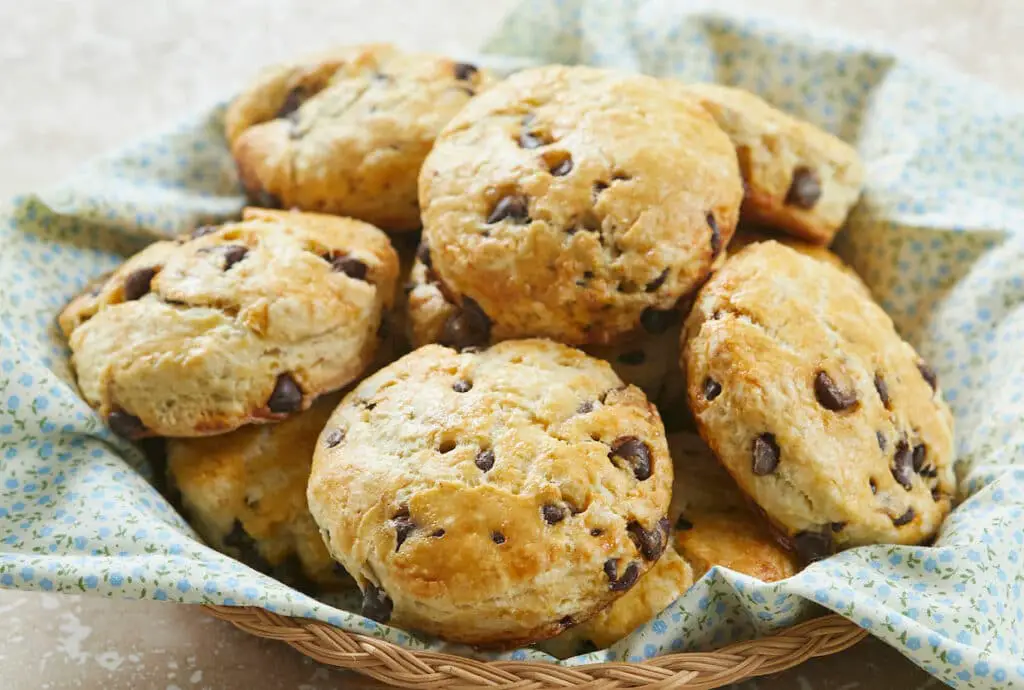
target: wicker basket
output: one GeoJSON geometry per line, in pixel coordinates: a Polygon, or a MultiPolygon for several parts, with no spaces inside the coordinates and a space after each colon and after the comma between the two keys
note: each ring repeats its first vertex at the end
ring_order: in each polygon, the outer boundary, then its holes
{"type": "Polygon", "coordinates": [[[321,663],[358,672],[393,686],[424,689],[483,687],[528,690],[583,687],[604,690],[619,688],[683,688],[689,690],[706,690],[753,677],[783,671],[814,657],[830,655],[853,646],[867,635],[866,631],[839,615],[828,615],[799,624],[773,636],[732,644],[714,652],[669,654],[640,663],[608,663],[569,667],[540,662],[501,661],[485,662],[452,655],[423,651],[410,651],[386,641],[344,631],[319,621],[278,615],[260,608],[206,605],[208,613],[258,637],[282,641],[321,663]]]}

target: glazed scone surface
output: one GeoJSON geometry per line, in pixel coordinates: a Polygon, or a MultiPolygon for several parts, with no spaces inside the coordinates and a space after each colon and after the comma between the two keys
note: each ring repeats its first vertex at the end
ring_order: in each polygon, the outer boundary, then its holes
{"type": "Polygon", "coordinates": [[[654,78],[585,67],[550,66],[518,72],[471,101],[445,128],[426,160],[420,176],[420,205],[433,268],[452,301],[482,324],[481,335],[493,340],[540,335],[571,344],[604,344],[639,328],[660,330],[665,313],[702,282],[733,234],[742,193],[736,156],[729,139],[693,99],[674,93],[654,78]]]}
{"type": "Polygon", "coordinates": [[[193,238],[153,243],[114,272],[99,289],[75,298],[59,319],[68,336],[78,383],[84,398],[102,414],[117,433],[132,438],[154,435],[197,436],[228,431],[247,423],[279,420],[308,407],[317,396],[344,386],[360,374],[374,356],[381,313],[393,301],[398,259],[382,231],[359,221],[323,215],[248,209],[242,221],[198,228],[193,238]]]}
{"type": "Polygon", "coordinates": [[[492,80],[484,70],[440,56],[404,53],[386,44],[339,48],[267,70],[228,108],[225,130],[245,188],[256,205],[326,212],[358,218],[388,230],[410,230],[420,227],[416,176],[437,135],[451,117],[492,80]]]}
{"type": "Polygon", "coordinates": [[[363,381],[344,400],[326,426],[316,451],[308,492],[309,506],[335,558],[351,572],[364,592],[364,615],[459,642],[486,645],[517,645],[545,638],[590,616],[632,587],[665,548],[672,470],[659,417],[638,388],[625,387],[607,364],[566,346],[542,340],[504,342],[486,350],[457,352],[437,345],[423,347],[363,381]]]}
{"type": "Polygon", "coordinates": [[[839,269],[773,242],[752,245],[732,256],[702,289],[685,327],[684,361],[690,402],[701,434],[743,490],[758,504],[806,559],[822,558],[836,548],[873,543],[917,544],[933,536],[950,508],[954,490],[952,417],[938,390],[934,371],[899,337],[890,318],[864,291],[861,283],[839,269]]]}
{"type": "Polygon", "coordinates": [[[683,88],[701,103],[733,141],[746,189],[742,212],[744,220],[760,221],[816,244],[829,244],[860,196],[864,180],[864,167],[856,150],[835,136],[809,123],[797,119],[771,106],[758,96],[742,90],[715,84],[688,84],[683,88]]]}

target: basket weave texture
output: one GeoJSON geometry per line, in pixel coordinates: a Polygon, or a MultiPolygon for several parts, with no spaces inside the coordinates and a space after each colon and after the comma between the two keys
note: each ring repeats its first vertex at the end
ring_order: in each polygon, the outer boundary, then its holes
{"type": "Polygon", "coordinates": [[[624,688],[706,690],[753,677],[780,672],[814,657],[829,655],[847,649],[863,639],[868,633],[840,615],[828,615],[799,624],[777,634],[751,641],[735,643],[713,652],[669,654],[638,663],[607,663],[567,667],[541,662],[505,661],[485,662],[437,652],[407,650],[387,641],[344,631],[319,621],[283,616],[255,607],[204,606],[209,613],[253,635],[284,642],[320,663],[354,671],[396,687],[434,689],[482,687],[522,690],[540,690],[546,688],[584,688],[602,690],[624,688]]]}

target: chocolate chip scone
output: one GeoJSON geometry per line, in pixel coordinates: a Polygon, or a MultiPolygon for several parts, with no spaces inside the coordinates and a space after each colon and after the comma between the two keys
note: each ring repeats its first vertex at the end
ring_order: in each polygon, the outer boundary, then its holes
{"type": "Polygon", "coordinates": [[[189,239],[156,242],[129,259],[98,287],[74,299],[59,317],[60,324],[69,340],[75,372],[83,398],[103,415],[116,433],[133,439],[148,436],[197,436],[226,432],[248,423],[278,421],[307,408],[318,395],[341,388],[359,375],[373,358],[382,311],[393,302],[398,259],[384,232],[355,220],[315,214],[247,209],[243,221],[198,228],[189,239]]]}
{"type": "Polygon", "coordinates": [[[701,435],[741,487],[764,511],[800,554],[809,560],[827,555],[836,548],[873,543],[919,543],[934,536],[950,507],[954,490],[952,417],[939,392],[935,373],[897,333],[891,320],[851,275],[772,241],[751,246],[732,256],[701,290],[685,327],[684,357],[690,401],[701,435]]]}
{"type": "Polygon", "coordinates": [[[660,418],[639,389],[624,385],[607,364],[571,348],[544,340],[508,341],[485,350],[457,352],[437,345],[424,346],[360,383],[339,406],[325,428],[316,451],[308,492],[309,507],[333,556],[353,574],[364,593],[363,615],[466,644],[511,646],[549,637],[596,612],[630,589],[660,556],[666,544],[672,470],[660,418]]]}
{"type": "Polygon", "coordinates": [[[518,72],[473,100],[443,129],[420,174],[420,198],[426,243],[437,279],[466,322],[460,329],[475,334],[479,342],[542,335],[571,344],[607,344],[649,322],[656,322],[704,280],[734,232],[742,190],[735,153],[727,136],[692,98],[665,88],[659,80],[586,67],[551,66],[518,72]]]}
{"type": "Polygon", "coordinates": [[[774,108],[757,96],[743,90],[712,84],[687,84],[684,90],[696,97],[733,141],[746,189],[742,212],[743,218],[766,223],[817,244],[829,244],[859,197],[864,179],[864,168],[856,149],[831,134],[774,108]]]}
{"type": "Polygon", "coordinates": [[[470,98],[491,83],[488,74],[473,65],[431,55],[405,54],[387,45],[366,45],[340,48],[267,70],[231,104],[226,115],[226,133],[245,189],[255,205],[334,213],[364,220],[387,230],[408,230],[420,227],[416,176],[439,131],[470,98]]]}
{"type": "Polygon", "coordinates": [[[169,439],[167,443],[168,481],[180,494],[181,503],[189,522],[209,545],[283,581],[304,590],[333,590],[354,586],[352,580],[330,556],[309,513],[306,502],[306,487],[314,449],[320,433],[338,401],[337,395],[316,402],[310,409],[279,424],[245,427],[224,435],[195,439],[169,439]]]}

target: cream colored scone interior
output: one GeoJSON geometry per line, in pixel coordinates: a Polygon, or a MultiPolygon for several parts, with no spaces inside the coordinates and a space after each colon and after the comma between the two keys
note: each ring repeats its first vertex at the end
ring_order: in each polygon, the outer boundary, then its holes
{"type": "Polygon", "coordinates": [[[319,394],[339,389],[357,377],[373,359],[382,310],[392,304],[398,267],[396,255],[385,233],[365,223],[333,216],[247,209],[243,221],[198,228],[189,239],[156,242],[131,258],[100,285],[73,300],[60,316],[60,325],[68,337],[79,387],[85,400],[100,411],[115,432],[130,438],[154,435],[190,437],[226,432],[248,423],[279,420],[308,407],[319,394]]]}
{"type": "Polygon", "coordinates": [[[689,398],[701,434],[738,483],[807,560],[823,557],[837,548],[872,543],[919,543],[934,536],[950,507],[954,490],[952,417],[941,396],[934,372],[898,334],[890,318],[866,293],[861,282],[840,269],[774,242],[755,243],[731,257],[701,290],[686,325],[683,364],[686,368],[689,398]]]}
{"type": "Polygon", "coordinates": [[[249,426],[215,437],[167,440],[168,481],[180,494],[182,506],[191,524],[209,545],[279,579],[302,589],[334,590],[354,586],[353,581],[330,556],[308,511],[306,500],[306,488],[314,449],[321,430],[341,397],[333,395],[318,401],[308,410],[278,424],[249,426]]]}
{"type": "Polygon", "coordinates": [[[243,183],[254,204],[340,214],[357,218],[391,231],[416,230],[420,225],[416,176],[441,127],[478,92],[486,88],[492,77],[475,66],[432,55],[404,53],[384,44],[340,48],[268,69],[229,106],[226,116],[226,133],[243,183]]]}
{"type": "Polygon", "coordinates": [[[542,336],[572,344],[609,344],[639,329],[660,334],[678,302],[701,284],[733,234],[743,193],[735,152],[727,136],[692,98],[676,93],[654,78],[587,67],[550,66],[520,71],[474,99],[444,128],[419,175],[423,234],[438,281],[450,301],[459,306],[464,322],[441,344],[463,346],[528,336],[542,336]]]}
{"type": "Polygon", "coordinates": [[[828,132],[776,109],[754,94],[738,89],[715,84],[686,84],[681,88],[700,102],[729,136],[735,147],[746,190],[742,211],[744,220],[759,221],[816,244],[829,244],[859,198],[864,181],[864,168],[856,149],[828,132]]]}
{"type": "Polygon", "coordinates": [[[608,364],[569,347],[544,340],[507,341],[482,351],[457,351],[436,345],[424,346],[363,381],[343,401],[325,427],[315,454],[308,490],[309,507],[333,555],[356,579],[364,594],[363,614],[371,618],[466,644],[513,646],[547,638],[600,610],[632,587],[663,552],[667,539],[672,468],[659,415],[638,388],[624,385],[608,364]]]}

